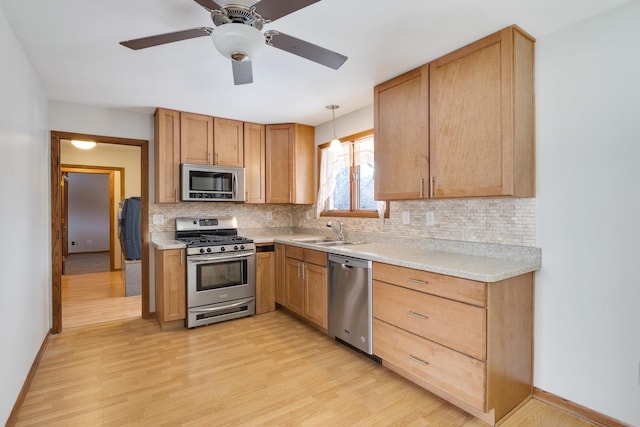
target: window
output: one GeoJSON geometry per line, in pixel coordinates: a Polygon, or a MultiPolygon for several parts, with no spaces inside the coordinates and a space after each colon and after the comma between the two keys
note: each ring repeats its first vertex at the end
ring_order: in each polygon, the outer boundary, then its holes
{"type": "Polygon", "coordinates": [[[386,211],[386,202],[379,203],[374,200],[374,144],[373,131],[368,131],[341,140],[340,149],[335,151],[329,151],[329,142],[318,147],[318,156],[320,160],[319,188],[317,212],[319,216],[342,216],[379,217],[379,210],[386,211]]]}

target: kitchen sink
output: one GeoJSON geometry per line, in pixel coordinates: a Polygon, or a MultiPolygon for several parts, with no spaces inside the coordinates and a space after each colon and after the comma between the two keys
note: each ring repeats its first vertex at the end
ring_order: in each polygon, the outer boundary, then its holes
{"type": "Polygon", "coordinates": [[[290,239],[292,242],[307,243],[313,244],[328,243],[336,241],[331,239],[325,238],[294,238],[290,239]]]}
{"type": "Polygon", "coordinates": [[[317,242],[317,244],[324,246],[339,246],[348,245],[361,244],[361,242],[351,241],[345,241],[333,240],[335,241],[331,241],[317,242]]]}

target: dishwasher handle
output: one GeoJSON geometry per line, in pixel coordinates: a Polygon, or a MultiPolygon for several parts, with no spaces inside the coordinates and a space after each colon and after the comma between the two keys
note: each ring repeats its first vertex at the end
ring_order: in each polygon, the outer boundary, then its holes
{"type": "Polygon", "coordinates": [[[338,264],[344,267],[348,267],[365,268],[369,269],[372,268],[372,261],[363,259],[355,258],[334,254],[329,254],[328,261],[332,263],[338,264]]]}

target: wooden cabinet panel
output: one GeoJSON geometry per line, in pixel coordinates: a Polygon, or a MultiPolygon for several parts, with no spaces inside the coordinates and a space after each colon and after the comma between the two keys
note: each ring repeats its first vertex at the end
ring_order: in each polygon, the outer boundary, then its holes
{"type": "Polygon", "coordinates": [[[155,142],[154,158],[155,184],[155,203],[175,203],[179,201],[180,175],[180,113],[176,111],[157,108],[154,118],[155,142]]]}
{"type": "Polygon", "coordinates": [[[379,319],[415,334],[431,340],[480,360],[486,360],[486,309],[469,305],[447,299],[426,294],[397,286],[373,281],[373,316],[379,319]]]}
{"type": "Polygon", "coordinates": [[[434,197],[516,196],[521,197],[534,197],[533,60],[533,40],[516,27],[509,27],[432,62],[430,72],[430,164],[434,197]]]}
{"type": "Polygon", "coordinates": [[[265,194],[266,162],[265,125],[250,123],[244,123],[244,153],[245,173],[246,203],[264,204],[266,200],[265,194]]]}
{"type": "Polygon", "coordinates": [[[294,133],[293,127],[289,125],[268,125],[266,128],[266,203],[292,203],[290,183],[292,179],[293,168],[292,167],[292,148],[294,133]]]}
{"type": "Polygon", "coordinates": [[[275,203],[311,204],[315,201],[314,178],[313,174],[315,151],[314,127],[297,124],[266,125],[266,203],[275,203]]]}
{"type": "Polygon", "coordinates": [[[244,125],[242,121],[233,120],[214,117],[214,132],[213,130],[214,141],[213,145],[214,151],[214,157],[213,162],[215,165],[235,167],[244,167],[244,125]]]}
{"type": "Polygon", "coordinates": [[[285,245],[281,244],[275,244],[276,272],[276,302],[279,304],[284,306],[286,303],[286,260],[285,245]]]}
{"type": "Polygon", "coordinates": [[[302,270],[304,263],[300,261],[291,258],[287,258],[285,267],[286,271],[285,305],[289,309],[300,316],[304,316],[304,279],[302,275],[302,270]]]}
{"type": "Polygon", "coordinates": [[[373,324],[373,345],[374,353],[383,359],[384,363],[390,363],[422,380],[459,399],[480,411],[486,411],[485,378],[485,363],[412,334],[375,318],[373,324]]]}
{"type": "Polygon", "coordinates": [[[466,303],[486,307],[487,291],[486,283],[428,272],[409,268],[374,262],[373,265],[373,279],[393,284],[466,303]]]}
{"type": "Polygon", "coordinates": [[[180,115],[180,132],[181,154],[181,163],[208,164],[213,164],[213,117],[198,114],[182,112],[180,115]]]}
{"type": "Polygon", "coordinates": [[[256,314],[266,313],[275,310],[275,299],[276,261],[274,252],[256,252],[256,314]]]}
{"type": "Polygon", "coordinates": [[[428,118],[428,105],[429,87],[428,83],[429,69],[427,64],[419,68],[397,77],[374,88],[374,116],[375,196],[376,200],[395,200],[422,199],[428,197],[428,179],[429,175],[428,152],[429,147],[428,118]]]}
{"type": "Polygon", "coordinates": [[[327,305],[328,296],[327,295],[327,268],[309,263],[304,263],[304,281],[305,285],[304,308],[304,317],[308,320],[320,327],[326,330],[328,328],[327,305]]]}
{"type": "Polygon", "coordinates": [[[185,251],[181,249],[167,250],[161,250],[155,249],[156,313],[157,319],[161,324],[165,322],[184,319],[186,315],[186,295],[185,282],[186,278],[185,261],[185,251]]]}

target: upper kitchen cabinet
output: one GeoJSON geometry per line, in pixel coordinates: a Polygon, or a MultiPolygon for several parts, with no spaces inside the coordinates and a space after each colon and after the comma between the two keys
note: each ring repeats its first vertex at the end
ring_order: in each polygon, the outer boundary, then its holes
{"type": "Polygon", "coordinates": [[[429,71],[428,64],[379,85],[374,88],[375,180],[375,200],[396,200],[421,199],[428,197],[427,180],[429,175],[428,152],[428,119],[429,71]]]}
{"type": "Polygon", "coordinates": [[[155,136],[154,163],[155,165],[155,203],[175,203],[179,201],[180,171],[180,112],[157,108],[154,118],[155,136]]]}
{"type": "Polygon", "coordinates": [[[266,125],[266,203],[273,203],[313,204],[315,199],[314,188],[314,157],[315,139],[313,127],[299,124],[266,125]]]}
{"type": "Polygon", "coordinates": [[[439,198],[500,196],[535,197],[534,90],[534,39],[517,27],[511,26],[444,56],[430,63],[430,151],[431,197],[439,198]]]}
{"type": "Polygon", "coordinates": [[[226,119],[214,117],[213,144],[213,163],[220,166],[239,167],[244,167],[244,127],[242,121],[226,119]]]}
{"type": "Polygon", "coordinates": [[[180,135],[181,157],[181,163],[206,164],[213,164],[213,125],[214,121],[213,117],[204,115],[182,112],[180,115],[180,135]]]}
{"type": "Polygon", "coordinates": [[[246,193],[245,197],[246,203],[264,204],[266,200],[265,193],[265,188],[266,171],[265,173],[266,161],[265,126],[263,125],[251,123],[244,123],[244,152],[245,174],[245,189],[246,193]]]}

